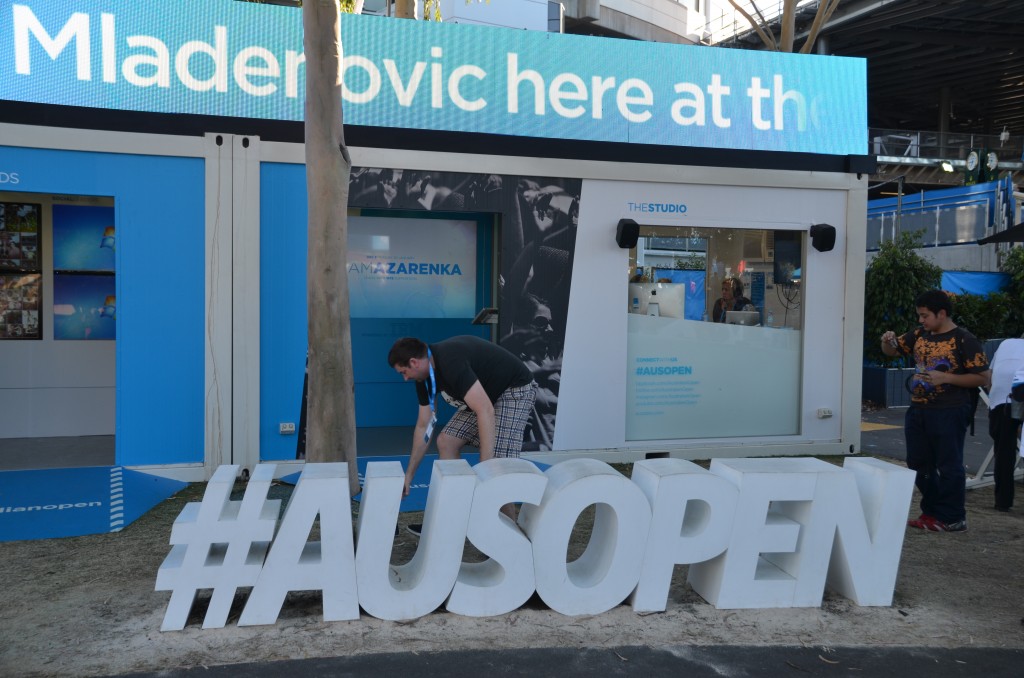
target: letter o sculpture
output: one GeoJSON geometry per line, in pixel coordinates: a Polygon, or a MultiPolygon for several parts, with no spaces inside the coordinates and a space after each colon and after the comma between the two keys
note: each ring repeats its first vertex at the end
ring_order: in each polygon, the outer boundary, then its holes
{"type": "Polygon", "coordinates": [[[623,602],[638,583],[651,519],[651,508],[642,491],[632,482],[603,462],[590,459],[573,459],[547,469],[548,484],[540,506],[524,505],[519,521],[532,542],[537,593],[550,608],[566,615],[590,615],[602,613],[623,602]],[[580,514],[591,504],[597,504],[592,536],[585,551],[576,561],[567,564],[566,555],[573,528],[580,514]]]}

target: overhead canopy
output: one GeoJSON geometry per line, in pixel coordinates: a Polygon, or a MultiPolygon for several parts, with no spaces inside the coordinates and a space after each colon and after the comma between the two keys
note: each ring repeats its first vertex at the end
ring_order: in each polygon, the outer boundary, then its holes
{"type": "Polygon", "coordinates": [[[980,245],[992,243],[1013,242],[1024,242],[1024,222],[1011,227],[979,240],[976,242],[980,245]]]}

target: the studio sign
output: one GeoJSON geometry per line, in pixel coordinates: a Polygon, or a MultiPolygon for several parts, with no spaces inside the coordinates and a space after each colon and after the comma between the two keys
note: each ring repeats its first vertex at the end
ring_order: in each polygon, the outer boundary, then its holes
{"type": "Polygon", "coordinates": [[[198,589],[213,590],[203,627],[224,627],[237,587],[252,587],[238,624],[274,624],[288,591],[322,590],[325,621],[358,619],[361,608],[370,615],[389,620],[415,619],[444,605],[451,612],[471,616],[499,615],[517,609],[536,592],[551,609],[566,615],[599,614],[628,600],[636,612],[664,611],[675,564],[689,565],[688,580],[695,591],[718,608],[819,607],[826,586],[862,605],[891,605],[913,484],[913,472],[873,459],[849,458],[842,469],[814,458],[714,460],[709,471],[679,459],[656,459],[635,463],[632,481],[602,462],[586,459],[565,460],[542,473],[526,460],[494,459],[471,468],[465,461],[435,461],[424,518],[423,537],[413,558],[403,566],[390,565],[393,539],[405,477],[399,462],[368,463],[357,526],[353,535],[346,464],[306,464],[279,525],[280,501],[266,499],[275,466],[258,465],[241,501],[228,499],[239,467],[223,465],[215,474],[201,503],[188,503],[171,530],[172,549],[157,573],[156,589],[172,591],[162,630],[183,629],[198,589]],[[582,557],[566,563],[567,548],[578,516],[590,505],[597,505],[593,533],[582,557]],[[489,558],[484,563],[461,562],[466,538],[489,558]],[[523,502],[518,527],[498,512],[508,502],[523,502]],[[311,527],[319,515],[320,542],[307,542],[311,527]]]}

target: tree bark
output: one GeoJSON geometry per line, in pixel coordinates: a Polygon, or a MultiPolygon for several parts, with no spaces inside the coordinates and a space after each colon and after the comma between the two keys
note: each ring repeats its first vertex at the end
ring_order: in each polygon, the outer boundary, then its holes
{"type": "Polygon", "coordinates": [[[351,164],[343,133],[341,86],[342,47],[340,33],[341,14],[338,0],[307,0],[302,7],[306,65],[305,151],[308,209],[307,294],[308,316],[308,375],[306,460],[312,462],[348,462],[350,493],[358,493],[356,435],[347,271],[347,210],[351,164]]]}
{"type": "Polygon", "coordinates": [[[395,8],[394,18],[400,18],[413,19],[417,18],[416,16],[417,2],[414,0],[395,0],[394,10],[395,8]]]}

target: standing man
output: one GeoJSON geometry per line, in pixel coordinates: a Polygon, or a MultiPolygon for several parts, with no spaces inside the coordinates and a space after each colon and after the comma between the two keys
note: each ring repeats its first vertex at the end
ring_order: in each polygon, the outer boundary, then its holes
{"type": "Polygon", "coordinates": [[[916,472],[915,484],[922,494],[920,517],[908,521],[909,527],[940,532],[966,530],[964,448],[966,430],[971,416],[972,390],[987,384],[990,374],[986,357],[978,338],[951,322],[952,303],[948,295],[940,290],[929,290],[914,300],[921,327],[898,336],[891,330],[881,335],[881,349],[886,356],[910,355],[914,357],[917,373],[912,377],[911,404],[904,419],[908,467],[916,472]]]}
{"type": "Polygon", "coordinates": [[[1012,507],[1014,498],[1014,472],[1018,459],[1017,449],[1019,437],[1018,432],[1021,425],[1021,403],[1015,403],[1011,397],[1016,375],[1024,371],[1024,338],[1003,340],[994,356],[992,364],[992,383],[989,395],[989,432],[994,442],[994,456],[995,510],[1006,513],[1012,507]]]}
{"type": "MultiPolygon", "coordinates": [[[[405,482],[405,495],[409,494],[412,479],[429,445],[436,422],[436,399],[439,394],[458,410],[436,439],[440,459],[457,459],[466,443],[479,447],[481,462],[496,457],[520,457],[523,441],[523,433],[533,409],[537,387],[527,366],[506,349],[476,336],[458,336],[429,345],[416,338],[407,337],[396,340],[388,354],[388,363],[406,380],[415,380],[419,410],[405,482]]],[[[501,510],[514,519],[514,506],[508,505],[501,510]]]]}

